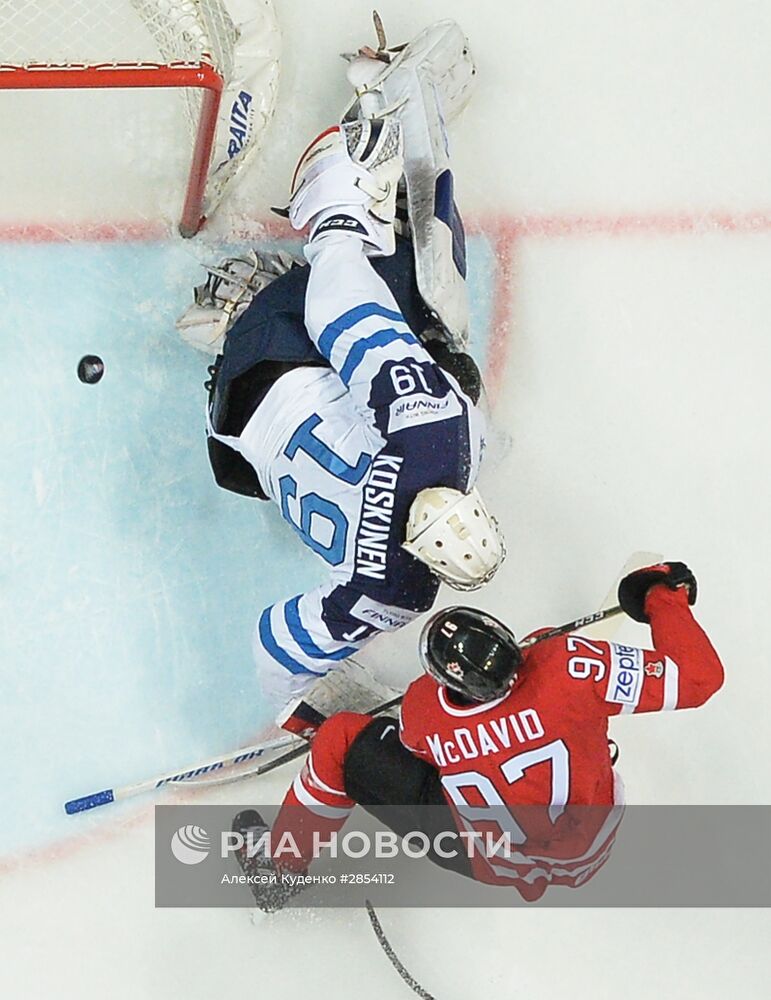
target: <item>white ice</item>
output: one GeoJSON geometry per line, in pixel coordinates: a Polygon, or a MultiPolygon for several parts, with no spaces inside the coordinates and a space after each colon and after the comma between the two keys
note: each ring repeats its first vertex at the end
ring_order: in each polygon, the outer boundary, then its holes
{"type": "MultiPolygon", "coordinates": [[[[280,102],[262,154],[208,233],[188,245],[174,237],[124,238],[128,225],[175,214],[185,154],[169,95],[0,95],[4,148],[0,171],[0,256],[4,418],[1,593],[3,821],[0,827],[0,990],[5,998],[153,999],[246,995],[390,998],[409,995],[380,952],[362,911],[288,912],[252,923],[244,910],[154,910],[152,803],[191,800],[145,798],[83,817],[65,818],[61,801],[100,786],[129,782],[248,741],[267,720],[249,658],[250,633],[258,608],[320,579],[323,571],[271,509],[216,491],[206,464],[201,406],[206,361],[180,344],[171,325],[201,275],[196,262],[259,232],[270,205],[283,204],[294,157],[349,97],[337,53],[371,40],[368,5],[352,1],[275,0],[284,40],[280,102]],[[104,357],[107,373],[97,386],[84,386],[74,377],[77,360],[89,352],[104,357]],[[114,240],[82,239],[93,223],[115,223],[114,240]]],[[[453,136],[459,202],[469,222],[474,339],[494,390],[495,466],[484,474],[484,492],[503,520],[511,555],[496,581],[475,599],[523,632],[592,610],[630,551],[646,548],[689,561],[700,579],[697,613],[726,662],[726,687],[701,711],[614,722],[629,800],[642,803],[764,803],[770,798],[769,676],[764,629],[768,610],[769,423],[771,211],[768,111],[771,8],[755,1],[549,0],[539,3],[381,0],[380,10],[392,41],[404,40],[435,18],[454,17],[466,29],[479,64],[479,88],[453,136]]],[[[762,910],[557,910],[532,907],[505,910],[385,911],[384,926],[407,966],[435,996],[598,1000],[767,996],[768,915],[762,910]]],[[[416,672],[413,628],[373,649],[371,659],[390,676],[406,679],[416,672]]],[[[198,796],[195,801],[248,802],[246,785],[198,796]]],[[[265,800],[280,798],[290,773],[253,786],[265,800]]]]}

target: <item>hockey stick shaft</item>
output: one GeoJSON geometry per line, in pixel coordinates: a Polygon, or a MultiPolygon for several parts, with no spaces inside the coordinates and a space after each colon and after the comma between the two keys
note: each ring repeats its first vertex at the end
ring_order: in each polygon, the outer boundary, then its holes
{"type": "MultiPolygon", "coordinates": [[[[117,788],[109,788],[66,802],[65,811],[71,815],[150,791],[171,783],[178,784],[259,758],[267,751],[280,749],[296,742],[297,736],[287,736],[238,749],[225,756],[204,761],[179,771],[157,776],[142,782],[117,788]]],[[[235,781],[266,774],[300,757],[309,751],[311,745],[304,740],[279,756],[228,778],[223,775],[221,780],[214,779],[211,784],[219,784],[229,780],[235,781]]],[[[562,635],[622,613],[620,606],[617,605],[572,621],[525,640],[521,644],[522,648],[527,648],[539,642],[562,635]]],[[[378,715],[400,704],[404,696],[398,696],[374,708],[369,714],[378,715]]],[[[204,781],[197,784],[208,784],[204,781]]]]}
{"type": "Polygon", "coordinates": [[[553,628],[524,640],[519,645],[524,649],[545,640],[564,635],[623,613],[623,610],[619,604],[594,613],[553,628]]]}
{"type": "Polygon", "coordinates": [[[435,1000],[434,996],[424,989],[405,967],[397,955],[393,947],[390,943],[383,929],[378,916],[371,902],[367,899],[364,904],[373,930],[379,943],[385,954],[405,984],[423,1000],[435,1000]]]}
{"type": "MultiPolygon", "coordinates": [[[[247,770],[234,776],[232,780],[236,781],[252,777],[256,777],[270,772],[281,766],[294,760],[309,752],[312,744],[304,740],[303,745],[295,747],[283,754],[252,769],[247,770]]],[[[399,695],[377,706],[368,713],[373,716],[378,715],[400,704],[403,699],[403,695],[399,695]]]]}
{"type": "Polygon", "coordinates": [[[158,788],[170,783],[182,783],[193,780],[201,775],[216,772],[222,769],[237,766],[250,760],[258,758],[268,751],[280,749],[297,742],[297,737],[289,734],[249,746],[240,748],[225,755],[200,762],[175,772],[163,774],[135,784],[114,788],[109,788],[65,802],[65,811],[70,815],[85,811],[158,788]]]}
{"type": "MultiPolygon", "coordinates": [[[[589,615],[574,620],[531,637],[520,643],[521,648],[528,648],[540,642],[572,632],[589,625],[594,624],[622,613],[622,609],[618,604],[589,615]]],[[[306,743],[252,769],[247,770],[235,776],[233,781],[263,775],[300,757],[311,749],[311,743],[306,743]]],[[[375,716],[401,704],[404,695],[399,695],[377,706],[368,713],[375,716]]]]}

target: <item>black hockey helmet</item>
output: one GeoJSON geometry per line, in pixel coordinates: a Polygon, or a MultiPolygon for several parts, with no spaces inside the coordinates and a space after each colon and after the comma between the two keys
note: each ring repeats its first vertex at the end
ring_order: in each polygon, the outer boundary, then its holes
{"type": "Polygon", "coordinates": [[[504,696],[515,679],[523,657],[513,633],[503,624],[486,613],[470,607],[455,606],[444,609],[433,616],[424,627],[420,641],[420,657],[424,669],[441,684],[473,701],[485,702],[504,696]]]}

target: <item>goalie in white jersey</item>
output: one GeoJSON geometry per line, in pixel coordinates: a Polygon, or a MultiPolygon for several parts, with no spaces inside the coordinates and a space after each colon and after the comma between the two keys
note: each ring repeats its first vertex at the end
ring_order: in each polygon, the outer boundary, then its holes
{"type": "MultiPolygon", "coordinates": [[[[478,371],[466,354],[452,352],[440,341],[420,341],[430,316],[417,295],[411,246],[394,237],[396,190],[402,171],[402,128],[394,116],[379,120],[357,121],[328,129],[306,149],[294,175],[289,216],[294,229],[311,228],[304,254],[311,267],[294,268],[261,291],[228,331],[222,356],[214,367],[209,416],[210,455],[220,485],[274,501],[301,539],[329,566],[330,578],[323,586],[267,607],[258,618],[253,649],[264,689],[280,709],[303,694],[314,682],[379,634],[396,630],[431,608],[442,580],[459,589],[474,589],[490,579],[504,556],[503,541],[474,486],[483,449],[484,420],[476,405],[479,393],[478,371]],[[306,281],[302,337],[288,321],[292,298],[306,281]]],[[[212,280],[197,297],[202,316],[217,294],[212,280]]],[[[240,272],[247,288],[264,261],[255,260],[251,273],[240,272]]],[[[232,288],[232,277],[221,271],[219,278],[232,288]]]]}

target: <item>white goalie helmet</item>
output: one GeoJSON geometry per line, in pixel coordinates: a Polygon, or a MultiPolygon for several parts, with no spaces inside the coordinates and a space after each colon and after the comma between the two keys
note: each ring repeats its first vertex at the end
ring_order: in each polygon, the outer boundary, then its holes
{"type": "Polygon", "coordinates": [[[466,494],[447,487],[436,487],[423,490],[417,495],[410,508],[403,547],[415,557],[424,563],[446,583],[457,590],[475,590],[487,583],[498,569],[506,555],[505,543],[496,520],[489,513],[476,488],[466,494]]]}

